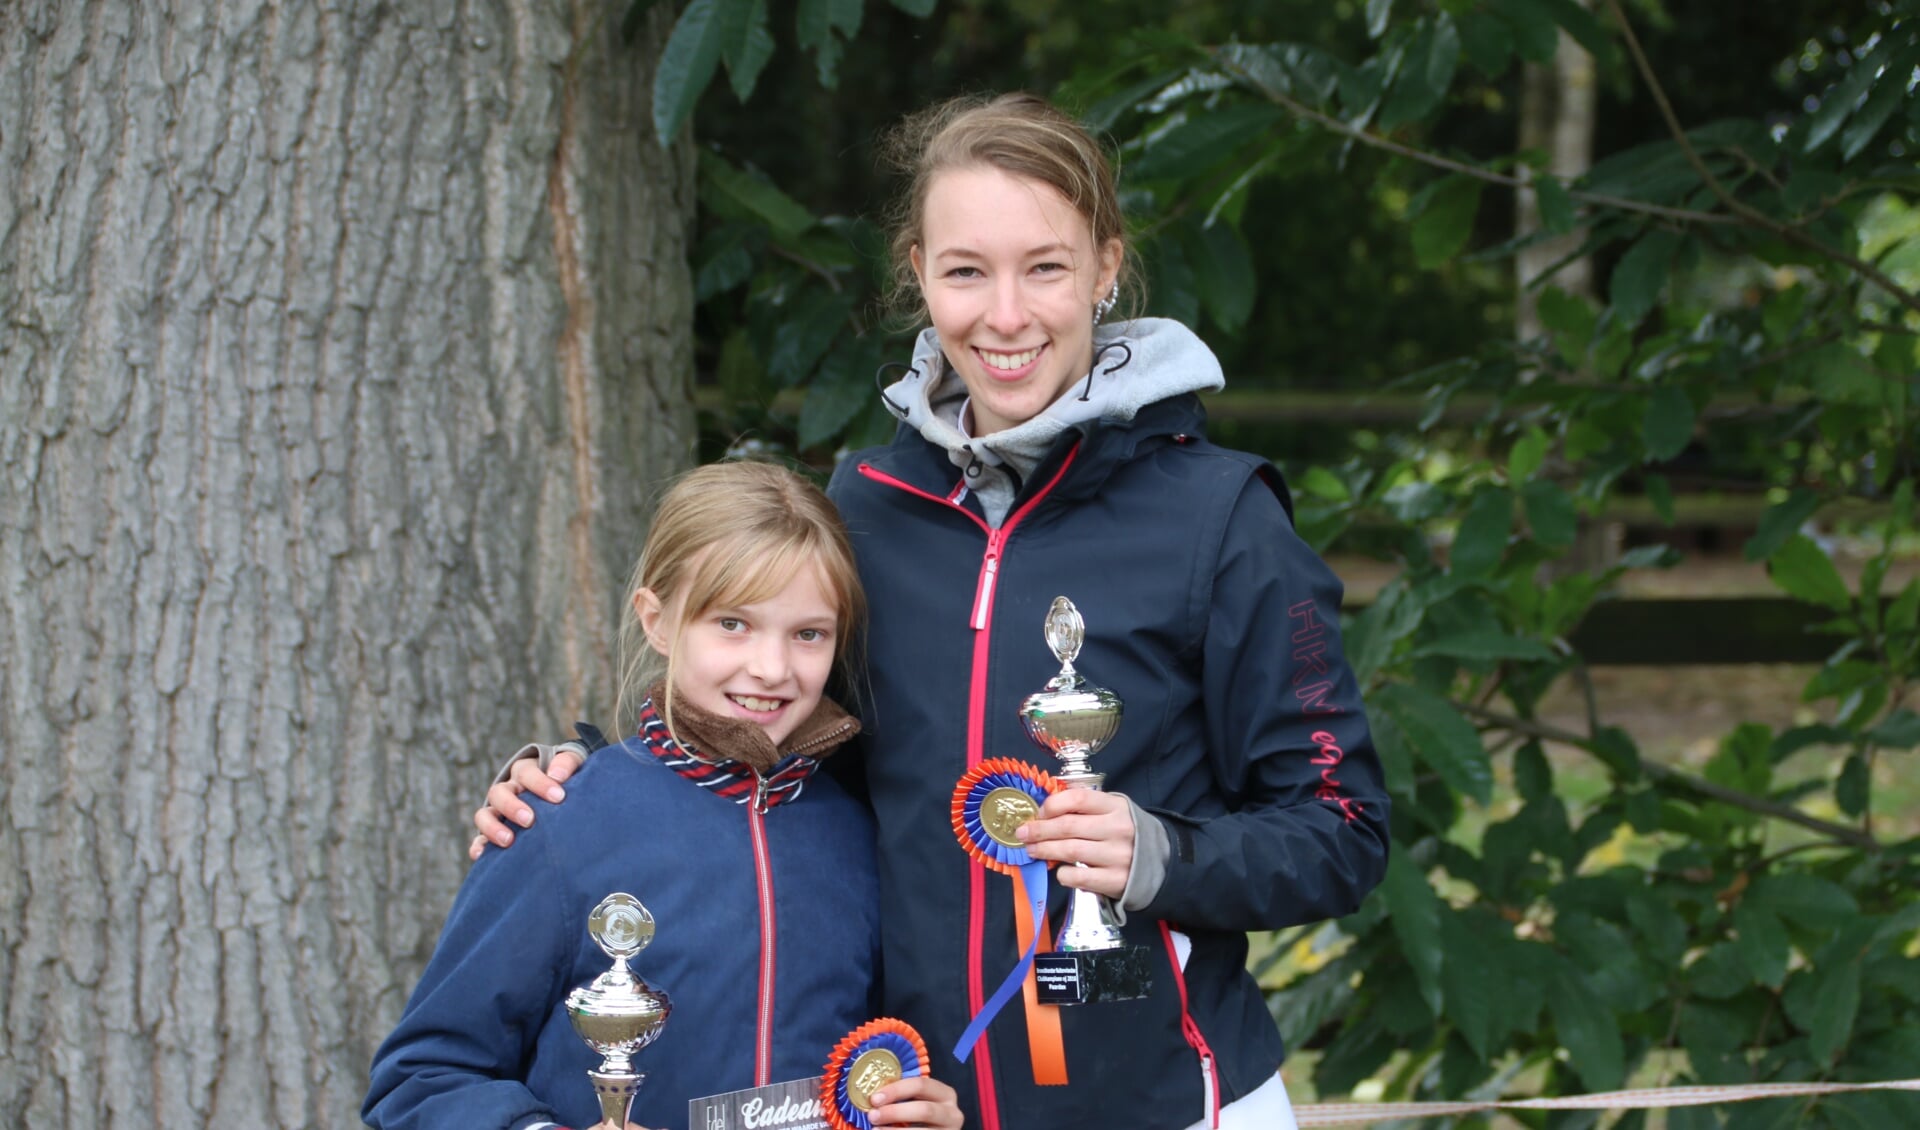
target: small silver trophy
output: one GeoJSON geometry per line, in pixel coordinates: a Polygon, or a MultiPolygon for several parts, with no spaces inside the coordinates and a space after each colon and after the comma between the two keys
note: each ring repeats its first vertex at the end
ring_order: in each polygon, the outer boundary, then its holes
{"type": "MultiPolygon", "coordinates": [[[[1089,769],[1089,758],[1107,744],[1118,730],[1123,711],[1122,701],[1109,690],[1091,684],[1073,669],[1085,638],[1085,623],[1073,603],[1063,595],[1053,601],[1045,620],[1045,640],[1063,667],[1044,689],[1026,698],[1019,711],[1030,738],[1061,760],[1064,770],[1054,776],[1066,787],[1099,790],[1105,777],[1089,769]]],[[[1037,997],[1043,1004],[1074,1004],[1136,999],[1148,995],[1151,988],[1150,955],[1148,947],[1126,944],[1111,900],[1096,893],[1075,888],[1052,952],[1035,958],[1037,997]]]]}
{"type": "Polygon", "coordinates": [[[589,917],[588,930],[595,943],[614,960],[612,967],[588,985],[571,991],[565,1003],[574,1030],[603,1060],[599,1068],[588,1072],[600,1105],[602,1121],[625,1130],[632,1101],[646,1075],[633,1070],[631,1055],[655,1041],[672,1009],[667,994],[654,990],[629,970],[628,961],[652,942],[655,921],[639,900],[628,894],[616,892],[601,900],[589,917]]]}

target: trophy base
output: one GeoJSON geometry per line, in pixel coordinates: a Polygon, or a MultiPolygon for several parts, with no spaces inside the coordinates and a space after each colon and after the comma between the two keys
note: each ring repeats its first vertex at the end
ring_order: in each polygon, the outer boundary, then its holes
{"type": "Polygon", "coordinates": [[[1034,959],[1038,1003],[1059,1006],[1139,999],[1148,996],[1152,988],[1151,951],[1145,946],[1130,945],[1108,950],[1042,954],[1034,959]]]}
{"type": "Polygon", "coordinates": [[[631,1107],[638,1090],[646,1077],[644,1073],[604,1072],[590,1069],[588,1073],[600,1105],[602,1121],[624,1129],[628,1124],[631,1107]]]}

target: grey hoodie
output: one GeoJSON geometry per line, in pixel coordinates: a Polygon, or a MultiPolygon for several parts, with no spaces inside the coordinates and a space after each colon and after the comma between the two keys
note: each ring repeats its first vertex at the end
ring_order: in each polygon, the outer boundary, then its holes
{"type": "Polygon", "coordinates": [[[1224,388],[1222,369],[1211,351],[1188,327],[1170,319],[1144,318],[1097,327],[1094,334],[1095,358],[1091,383],[1083,376],[1044,411],[1022,423],[986,436],[968,436],[961,417],[968,395],[958,375],[947,362],[934,329],[928,328],[919,336],[913,356],[913,371],[885,389],[887,408],[968,473],[968,485],[993,528],[1003,524],[1020,485],[1031,474],[1061,431],[1089,421],[1128,422],[1144,406],[1184,393],[1224,388]]]}

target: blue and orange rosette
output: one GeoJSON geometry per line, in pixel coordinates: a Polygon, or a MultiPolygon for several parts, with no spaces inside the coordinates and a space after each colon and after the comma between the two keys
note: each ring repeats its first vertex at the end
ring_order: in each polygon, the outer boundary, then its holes
{"type": "Polygon", "coordinates": [[[929,1056],[922,1037],[909,1025],[894,1018],[879,1018],[862,1025],[839,1041],[825,1065],[821,1086],[822,1111],[831,1130],[871,1130],[870,1099],[874,1091],[899,1078],[920,1076],[927,1072],[929,1056]]]}
{"type": "Polygon", "coordinates": [[[1034,1081],[1042,1086],[1068,1083],[1057,1009],[1038,1004],[1032,961],[1038,949],[1051,949],[1050,931],[1046,918],[1049,864],[1034,859],[1012,833],[1037,813],[1041,804],[1062,787],[1046,772],[1015,758],[990,758],[970,769],[956,784],[951,805],[952,826],[962,847],[983,867],[1011,877],[1015,884],[1016,936],[1023,955],[1009,975],[975,1015],[952,1052],[964,1063],[994,1018],[1018,990],[1023,995],[1034,1081]]]}

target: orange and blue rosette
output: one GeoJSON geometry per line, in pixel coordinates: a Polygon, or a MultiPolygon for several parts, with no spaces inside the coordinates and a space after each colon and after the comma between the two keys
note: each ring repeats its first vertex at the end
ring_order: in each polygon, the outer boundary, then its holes
{"type": "Polygon", "coordinates": [[[1040,805],[1061,787],[1048,773],[1016,758],[992,758],[981,761],[957,782],[951,805],[952,825],[962,847],[985,868],[1010,876],[1015,882],[1016,935],[1023,954],[1006,979],[974,1016],[952,1052],[963,1063],[992,1021],[1018,990],[1023,994],[1034,1079],[1038,1085],[1059,1085],[1067,1082],[1058,1011],[1038,1004],[1032,968],[1037,949],[1051,946],[1046,918],[1049,864],[1034,859],[1013,835],[1018,827],[1037,816],[1040,805]]]}
{"type": "Polygon", "coordinates": [[[929,1058],[923,1039],[911,1026],[893,1018],[880,1018],[861,1025],[838,1043],[826,1063],[821,1085],[822,1111],[831,1130],[871,1130],[871,1097],[877,1090],[898,1079],[926,1074],[929,1058]]]}

